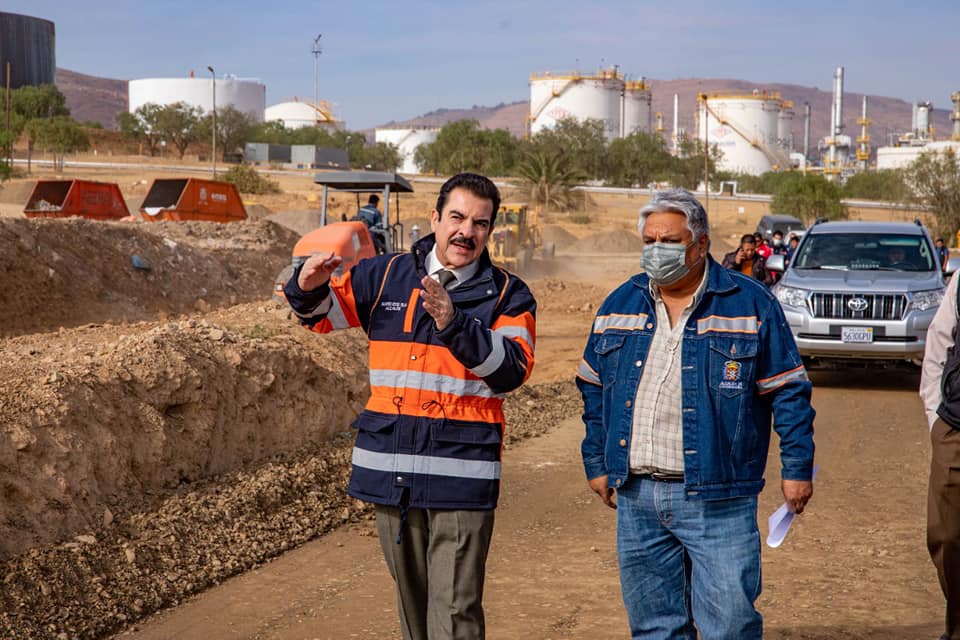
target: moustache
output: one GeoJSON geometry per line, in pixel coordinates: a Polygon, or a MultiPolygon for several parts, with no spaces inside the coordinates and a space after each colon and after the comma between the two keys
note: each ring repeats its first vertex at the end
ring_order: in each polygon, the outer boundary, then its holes
{"type": "Polygon", "coordinates": [[[471,250],[475,249],[476,243],[471,239],[460,236],[451,239],[451,244],[462,246],[471,250]]]}

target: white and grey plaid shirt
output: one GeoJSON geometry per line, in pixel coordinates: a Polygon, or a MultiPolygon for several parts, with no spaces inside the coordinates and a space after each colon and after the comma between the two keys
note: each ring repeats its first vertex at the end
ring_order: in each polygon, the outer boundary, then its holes
{"type": "Polygon", "coordinates": [[[700,284],[691,301],[671,329],[668,312],[657,287],[651,281],[650,291],[655,303],[657,324],[645,362],[637,365],[644,367],[636,392],[632,424],[630,455],[630,473],[644,474],[655,472],[684,473],[682,426],[681,356],[684,327],[688,318],[699,301],[706,287],[709,266],[706,267],[700,284]]]}

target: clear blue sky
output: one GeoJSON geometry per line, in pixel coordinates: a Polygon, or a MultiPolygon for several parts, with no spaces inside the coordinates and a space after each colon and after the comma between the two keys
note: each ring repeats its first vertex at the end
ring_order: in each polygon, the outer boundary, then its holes
{"type": "Polygon", "coordinates": [[[323,51],[319,62],[320,96],[329,100],[351,130],[409,118],[440,107],[465,107],[528,99],[529,72],[596,68],[617,63],[629,75],[660,79],[699,77],[802,84],[830,90],[834,67],[846,66],[846,90],[909,100],[928,99],[939,109],[949,108],[949,93],[960,89],[957,32],[960,14],[959,0],[872,1],[816,0],[789,3],[767,0],[649,1],[531,0],[468,2],[430,0],[307,2],[288,0],[233,1],[4,0],[1,10],[46,18],[56,23],[58,66],[88,74],[121,79],[180,76],[214,66],[218,72],[259,78],[267,85],[267,105],[297,97],[312,98],[314,89],[313,38],[320,32],[323,51]]]}

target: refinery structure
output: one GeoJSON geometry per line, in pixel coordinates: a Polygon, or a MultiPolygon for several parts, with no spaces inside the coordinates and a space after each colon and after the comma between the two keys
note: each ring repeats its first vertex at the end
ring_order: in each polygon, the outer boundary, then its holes
{"type": "Polygon", "coordinates": [[[710,147],[716,146],[722,153],[717,169],[760,176],[764,172],[792,169],[792,123],[794,115],[792,102],[782,99],[780,94],[755,90],[750,94],[701,94],[698,99],[697,124],[698,138],[710,147]]]}
{"type": "Polygon", "coordinates": [[[609,140],[618,137],[623,137],[639,131],[650,133],[652,125],[652,94],[646,82],[628,80],[615,68],[586,74],[578,72],[533,74],[530,78],[530,111],[528,117],[528,131],[532,135],[542,130],[553,128],[564,118],[574,118],[579,120],[594,119],[603,123],[605,137],[609,140]]]}

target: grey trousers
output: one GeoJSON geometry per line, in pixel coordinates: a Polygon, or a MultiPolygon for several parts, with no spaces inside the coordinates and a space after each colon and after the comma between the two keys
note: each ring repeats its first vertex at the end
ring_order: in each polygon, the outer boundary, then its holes
{"type": "Polygon", "coordinates": [[[401,526],[400,508],[376,505],[376,520],[379,539],[389,570],[396,584],[401,628],[404,640],[481,640],[486,636],[482,600],[486,559],[492,535],[494,520],[494,510],[475,511],[459,510],[409,509],[406,522],[401,526]]]}

